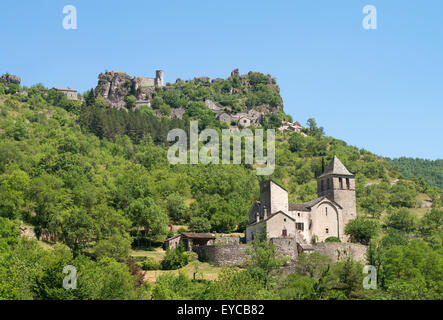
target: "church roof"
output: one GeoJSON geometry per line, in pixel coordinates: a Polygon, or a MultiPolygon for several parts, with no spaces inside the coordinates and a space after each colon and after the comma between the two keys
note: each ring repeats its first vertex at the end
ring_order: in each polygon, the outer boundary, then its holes
{"type": "Polygon", "coordinates": [[[288,207],[289,211],[310,211],[312,207],[316,205],[325,199],[333,203],[340,208],[342,208],[341,206],[334,201],[330,199],[326,196],[323,196],[304,203],[289,203],[288,207]]]}
{"type": "Polygon", "coordinates": [[[295,221],[295,219],[294,218],[290,216],[286,213],[280,210],[281,211],[276,212],[273,214],[262,220],[254,222],[254,223],[247,225],[249,226],[257,224],[262,224],[260,223],[266,222],[271,219],[280,214],[282,214],[290,219],[290,220],[295,221]]]}
{"type": "Polygon", "coordinates": [[[289,211],[310,211],[310,208],[314,206],[326,198],[325,195],[324,197],[320,197],[310,201],[303,203],[290,203],[289,206],[289,211]]]}
{"type": "Polygon", "coordinates": [[[214,239],[216,238],[214,234],[208,233],[198,233],[186,232],[182,232],[184,233],[180,233],[185,237],[191,239],[214,239]]]}
{"type": "Polygon", "coordinates": [[[332,160],[324,172],[319,178],[322,177],[329,175],[337,175],[352,176],[354,175],[347,170],[347,169],[339,159],[334,155],[333,159],[332,160]]]}

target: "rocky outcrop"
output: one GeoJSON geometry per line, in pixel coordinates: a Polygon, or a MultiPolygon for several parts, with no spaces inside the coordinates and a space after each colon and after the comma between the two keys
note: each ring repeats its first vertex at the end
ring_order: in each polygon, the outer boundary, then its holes
{"type": "MultiPolygon", "coordinates": [[[[109,72],[101,73],[98,78],[98,84],[95,90],[103,97],[110,106],[120,108],[126,107],[125,98],[130,95],[134,95],[136,99],[134,108],[138,108],[143,105],[151,106],[151,102],[154,92],[159,88],[164,91],[169,90],[183,90],[186,82],[178,78],[175,85],[163,86],[163,71],[157,69],[155,78],[133,77],[123,72],[109,72]]],[[[246,127],[251,126],[258,126],[263,116],[267,113],[271,113],[283,110],[283,105],[275,105],[272,107],[267,104],[258,105],[243,107],[243,110],[233,110],[232,106],[224,104],[223,106],[214,101],[207,99],[205,103],[216,115],[217,120],[227,122],[230,126],[234,121],[236,126],[246,127]]],[[[279,91],[275,78],[255,72],[250,72],[245,75],[240,75],[239,70],[236,69],[231,72],[231,76],[225,80],[219,78],[212,80],[212,83],[229,80],[233,81],[235,84],[224,90],[229,90],[230,95],[242,94],[236,103],[244,105],[247,98],[248,90],[257,90],[257,84],[269,86],[279,91]]],[[[198,85],[207,86],[211,85],[211,79],[205,75],[200,77],[196,77],[192,80],[198,85]]],[[[178,110],[172,110],[170,117],[182,118],[185,111],[184,106],[178,110]]],[[[154,110],[154,113],[158,114],[158,110],[154,110]]]]}
{"type": "Polygon", "coordinates": [[[21,78],[15,75],[6,73],[0,77],[0,81],[7,83],[5,84],[10,84],[12,83],[18,85],[20,85],[21,81],[21,78]]]}
{"type": "Polygon", "coordinates": [[[23,225],[19,227],[20,231],[20,237],[26,238],[29,239],[37,239],[34,229],[32,226],[25,226],[23,225]]]}
{"type": "MultiPolygon", "coordinates": [[[[137,101],[147,101],[143,104],[149,105],[154,91],[156,86],[163,86],[163,74],[161,70],[157,70],[156,78],[138,77],[132,77],[123,72],[113,72],[113,71],[101,73],[98,78],[99,79],[98,84],[95,90],[112,106],[117,108],[126,107],[125,98],[129,95],[134,95],[137,101]]],[[[141,104],[137,104],[138,107],[141,104]]]]}
{"type": "Polygon", "coordinates": [[[133,85],[133,80],[130,76],[123,72],[107,72],[105,73],[101,73],[98,78],[99,79],[98,84],[95,90],[108,102],[111,106],[120,108],[125,106],[124,98],[131,93],[133,85]]]}

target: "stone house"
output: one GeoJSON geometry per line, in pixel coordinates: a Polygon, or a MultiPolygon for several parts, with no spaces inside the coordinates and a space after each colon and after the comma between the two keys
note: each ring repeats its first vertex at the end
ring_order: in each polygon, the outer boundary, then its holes
{"type": "Polygon", "coordinates": [[[227,122],[225,123],[231,124],[232,119],[231,115],[228,114],[224,112],[220,114],[217,117],[218,120],[222,122],[227,122]]]}
{"type": "Polygon", "coordinates": [[[177,234],[170,238],[166,239],[163,246],[165,250],[168,249],[172,250],[177,248],[177,247],[181,241],[181,234],[177,234]]]}
{"type": "Polygon", "coordinates": [[[293,123],[289,122],[282,122],[282,125],[277,129],[281,132],[287,131],[300,133],[301,134],[305,136],[306,136],[306,134],[302,132],[303,127],[297,122],[293,123]]]}
{"type": "Polygon", "coordinates": [[[304,203],[288,203],[288,191],[270,179],[260,184],[260,201],[256,201],[252,206],[249,213],[249,224],[246,228],[246,242],[251,241],[265,231],[267,238],[283,237],[293,237],[300,243],[322,242],[331,237],[336,237],[344,242],[348,240],[344,232],[346,224],[351,220],[356,218],[355,185],[355,177],[345,167],[335,155],[322,175],[318,177],[318,198],[304,203]]]}
{"type": "Polygon", "coordinates": [[[58,92],[62,92],[63,93],[67,96],[68,99],[73,100],[78,100],[78,94],[77,90],[69,88],[54,88],[56,87],[52,88],[52,89],[58,92]]]}
{"type": "Polygon", "coordinates": [[[257,111],[258,110],[250,109],[247,113],[243,112],[234,114],[230,114],[225,112],[225,108],[221,106],[209,99],[205,100],[205,105],[216,114],[216,119],[223,122],[230,124],[234,121],[236,122],[236,126],[245,128],[251,126],[256,126],[260,125],[260,121],[263,114],[257,111]]]}
{"type": "Polygon", "coordinates": [[[210,99],[206,99],[208,100],[205,100],[205,104],[208,108],[216,113],[220,113],[223,112],[224,108],[220,106],[211,100],[210,99]]]}
{"type": "Polygon", "coordinates": [[[251,121],[248,117],[245,116],[241,117],[238,121],[238,126],[240,126],[244,128],[246,128],[250,126],[251,125],[251,121]]]}

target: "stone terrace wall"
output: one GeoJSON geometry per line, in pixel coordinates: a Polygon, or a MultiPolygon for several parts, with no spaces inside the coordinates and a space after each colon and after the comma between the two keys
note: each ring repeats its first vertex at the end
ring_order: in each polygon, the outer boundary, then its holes
{"type": "Polygon", "coordinates": [[[192,249],[198,254],[200,260],[209,262],[217,266],[242,266],[244,262],[247,255],[246,248],[249,246],[245,244],[239,244],[235,245],[219,245],[197,246],[192,249]]]}
{"type": "MultiPolygon", "coordinates": [[[[229,244],[227,245],[221,244],[216,245],[196,246],[192,249],[197,253],[200,260],[208,262],[217,266],[235,266],[242,267],[247,256],[247,252],[246,249],[250,246],[247,244],[229,244]]],[[[335,262],[345,260],[349,255],[353,261],[366,261],[366,256],[367,246],[358,244],[344,243],[318,243],[313,246],[313,251],[328,256],[335,262]]],[[[287,256],[292,260],[296,260],[298,253],[296,240],[292,238],[273,238],[269,240],[276,246],[278,252],[287,256]]]]}
{"type": "Polygon", "coordinates": [[[353,261],[360,261],[364,262],[366,259],[367,246],[359,244],[347,243],[318,243],[313,245],[314,251],[324,255],[328,256],[333,259],[334,262],[345,260],[349,255],[353,261]]]}
{"type": "MultiPolygon", "coordinates": [[[[247,256],[246,248],[250,246],[246,244],[238,244],[239,238],[237,237],[228,238],[229,241],[237,242],[234,244],[220,244],[194,247],[193,249],[198,255],[200,260],[209,262],[217,266],[235,266],[239,267],[242,266],[247,256]]],[[[278,252],[287,256],[292,260],[296,259],[298,253],[295,239],[291,238],[273,238],[269,240],[275,245],[278,252]]]]}
{"type": "Polygon", "coordinates": [[[271,238],[270,240],[274,245],[279,253],[284,255],[288,257],[292,260],[296,259],[298,255],[297,244],[295,239],[293,238],[271,238]]]}
{"type": "Polygon", "coordinates": [[[223,234],[217,234],[216,236],[215,243],[212,244],[219,245],[235,245],[240,244],[240,237],[238,236],[234,236],[223,234]]]}

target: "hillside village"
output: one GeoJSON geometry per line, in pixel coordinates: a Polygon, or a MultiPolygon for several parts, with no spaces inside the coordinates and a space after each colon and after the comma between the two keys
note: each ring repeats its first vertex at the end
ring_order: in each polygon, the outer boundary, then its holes
{"type": "MultiPolygon", "coordinates": [[[[427,273],[426,265],[439,260],[438,249],[441,244],[441,225],[442,191],[419,177],[406,178],[383,158],[328,136],[312,120],[304,127],[283,112],[283,102],[272,77],[253,72],[241,76],[234,71],[228,79],[198,78],[164,85],[163,72],[156,72],[156,78],[137,79],[116,72],[100,74],[98,88],[81,94],[69,88],[22,87],[20,77],[8,74],[0,77],[0,221],[11,237],[5,245],[1,264],[14,271],[24,266],[16,263],[25,257],[38,261],[39,270],[27,269],[27,273],[16,273],[15,285],[25,297],[43,297],[47,292],[33,292],[26,283],[47,281],[40,275],[50,275],[61,261],[89,268],[114,268],[112,272],[99,273],[85,268],[92,277],[117,275],[127,280],[127,296],[162,298],[159,289],[178,279],[213,290],[224,284],[237,283],[239,276],[247,276],[244,286],[251,284],[271,297],[286,297],[283,287],[299,287],[288,274],[306,281],[320,281],[323,272],[331,283],[346,267],[358,268],[369,262],[383,266],[382,270],[403,270],[413,253],[425,257],[416,272],[433,284],[438,275],[427,273]],[[256,176],[251,166],[171,166],[166,160],[167,141],[164,136],[170,128],[185,127],[188,119],[200,119],[204,127],[227,128],[276,128],[276,150],[277,168],[272,176],[262,179],[256,176]],[[271,289],[262,286],[251,274],[250,250],[257,250],[257,243],[271,243],[276,250],[274,260],[281,255],[289,259],[280,263],[269,273],[279,286],[271,289]],[[309,275],[299,268],[313,264],[320,269],[309,275]],[[22,244],[18,235],[36,245],[22,244]],[[233,268],[234,274],[226,273],[225,267],[233,268]],[[394,257],[384,261],[383,255],[394,257]],[[381,254],[372,257],[373,250],[381,254]]],[[[410,294],[394,286],[399,278],[386,271],[383,275],[384,282],[378,294],[389,297],[406,297],[410,294]]],[[[426,285],[426,294],[431,297],[439,296],[433,287],[426,285]]],[[[325,288],[331,298],[341,289],[325,288]]],[[[267,247],[260,247],[261,252],[274,252],[267,247]]],[[[343,290],[343,298],[355,297],[343,290]]],[[[401,281],[408,284],[409,278],[401,276],[401,281]]],[[[245,297],[254,298],[254,292],[245,297]]]]}

